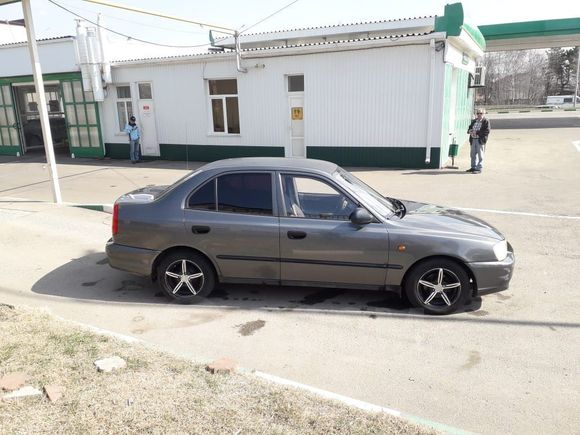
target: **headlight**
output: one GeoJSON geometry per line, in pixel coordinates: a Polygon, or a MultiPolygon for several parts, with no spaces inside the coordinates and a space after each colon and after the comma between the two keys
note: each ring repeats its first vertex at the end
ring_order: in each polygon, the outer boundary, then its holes
{"type": "Polygon", "coordinates": [[[496,257],[498,261],[500,261],[504,260],[507,256],[508,250],[507,246],[507,242],[508,241],[504,240],[494,245],[493,250],[496,257]]]}

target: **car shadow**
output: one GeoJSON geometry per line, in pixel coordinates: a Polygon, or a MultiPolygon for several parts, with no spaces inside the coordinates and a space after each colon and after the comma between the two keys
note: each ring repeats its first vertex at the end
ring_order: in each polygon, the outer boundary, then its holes
{"type": "Polygon", "coordinates": [[[442,169],[440,170],[419,170],[415,171],[403,172],[402,175],[450,175],[448,174],[457,175],[473,175],[468,173],[461,169],[442,169]]]}
{"type": "MultiPolygon", "coordinates": [[[[287,287],[247,285],[220,284],[206,299],[195,305],[188,307],[221,307],[231,309],[305,310],[310,311],[338,312],[367,315],[373,319],[380,313],[423,314],[421,310],[411,307],[407,300],[392,292],[311,287],[287,287]]],[[[178,305],[163,294],[157,285],[148,278],[134,275],[111,268],[104,252],[95,252],[72,260],[40,278],[32,287],[32,291],[37,294],[85,301],[132,304],[178,305]]],[[[481,307],[481,298],[475,298],[471,303],[458,312],[473,312],[481,307]]]]}

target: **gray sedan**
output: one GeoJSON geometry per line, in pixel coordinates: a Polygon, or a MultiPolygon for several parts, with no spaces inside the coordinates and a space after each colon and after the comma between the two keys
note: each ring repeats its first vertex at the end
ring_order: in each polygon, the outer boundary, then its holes
{"type": "Polygon", "coordinates": [[[332,163],[317,160],[285,158],[240,158],[209,163],[170,186],[146,187],[122,196],[114,203],[113,234],[106,247],[109,263],[113,268],[153,277],[167,296],[181,303],[194,303],[208,295],[218,283],[239,283],[367,289],[395,292],[429,314],[447,314],[468,303],[473,296],[506,289],[511,278],[515,260],[512,248],[499,231],[483,221],[460,211],[433,205],[400,200],[383,196],[343,169],[332,163]]]}

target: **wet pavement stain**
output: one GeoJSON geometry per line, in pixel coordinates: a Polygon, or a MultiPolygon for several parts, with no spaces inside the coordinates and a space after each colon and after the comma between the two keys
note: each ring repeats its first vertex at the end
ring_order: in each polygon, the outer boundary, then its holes
{"type": "Polygon", "coordinates": [[[237,325],[239,328],[238,332],[243,336],[248,336],[253,334],[258,330],[262,328],[263,328],[266,323],[265,321],[261,320],[254,320],[256,321],[251,321],[246,323],[242,325],[237,325]]]}
{"type": "Polygon", "coordinates": [[[388,298],[376,301],[367,302],[367,306],[380,308],[384,308],[401,311],[405,311],[409,309],[409,305],[405,303],[402,299],[395,295],[392,297],[388,297],[388,298]]]}
{"type": "Polygon", "coordinates": [[[331,299],[344,293],[344,291],[340,290],[323,290],[318,292],[307,295],[303,298],[304,299],[298,302],[303,305],[313,305],[318,304],[324,302],[329,299],[331,299]]]}
{"type": "Polygon", "coordinates": [[[139,290],[143,289],[143,285],[136,282],[137,281],[129,280],[124,280],[121,287],[117,289],[114,290],[117,291],[132,291],[139,290]]]}
{"type": "Polygon", "coordinates": [[[473,368],[481,362],[481,356],[479,352],[477,351],[471,351],[469,357],[468,362],[462,366],[461,367],[462,370],[468,370],[473,368]]]}
{"type": "Polygon", "coordinates": [[[104,258],[96,262],[97,265],[105,265],[109,263],[108,260],[108,258],[104,258]]]}
{"type": "Polygon", "coordinates": [[[511,299],[511,296],[502,294],[500,293],[496,293],[496,296],[499,300],[503,301],[511,299]]]}
{"type": "Polygon", "coordinates": [[[484,317],[490,314],[488,312],[484,310],[478,310],[476,311],[467,311],[467,313],[473,316],[480,317],[484,317]]]}
{"type": "Polygon", "coordinates": [[[83,282],[81,285],[85,287],[90,287],[94,286],[101,281],[103,280],[101,279],[93,282],[83,282]]]}
{"type": "Polygon", "coordinates": [[[208,298],[224,298],[222,299],[227,300],[229,299],[229,295],[225,290],[221,289],[218,288],[211,292],[207,297],[208,298]]]}

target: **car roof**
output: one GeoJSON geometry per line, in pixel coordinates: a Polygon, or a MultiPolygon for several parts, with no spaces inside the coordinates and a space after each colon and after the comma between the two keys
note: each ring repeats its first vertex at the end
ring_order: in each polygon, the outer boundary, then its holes
{"type": "Polygon", "coordinates": [[[318,171],[330,174],[337,170],[337,165],[327,161],[313,159],[290,157],[248,157],[246,158],[234,158],[215,161],[203,166],[203,170],[230,169],[246,169],[291,170],[299,170],[304,169],[318,171]]]}

